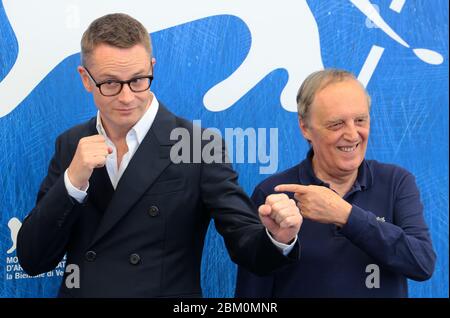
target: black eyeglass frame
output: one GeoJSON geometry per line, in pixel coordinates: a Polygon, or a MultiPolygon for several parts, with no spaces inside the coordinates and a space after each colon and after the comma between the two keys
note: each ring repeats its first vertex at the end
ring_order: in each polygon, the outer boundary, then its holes
{"type": "Polygon", "coordinates": [[[116,80],[108,80],[101,82],[100,83],[96,81],[86,66],[83,66],[90,78],[103,96],[107,97],[111,97],[119,95],[121,93],[124,84],[127,84],[131,91],[137,93],[143,92],[149,89],[150,89],[152,82],[154,78],[153,75],[139,76],[126,81],[116,80]],[[121,85],[120,88],[117,93],[113,94],[106,94],[105,95],[101,88],[102,84],[107,84],[110,83],[116,83],[121,85]],[[143,79],[145,78],[149,80],[148,88],[147,86],[145,89],[140,90],[136,90],[131,87],[131,82],[135,81],[136,80],[143,79]]]}

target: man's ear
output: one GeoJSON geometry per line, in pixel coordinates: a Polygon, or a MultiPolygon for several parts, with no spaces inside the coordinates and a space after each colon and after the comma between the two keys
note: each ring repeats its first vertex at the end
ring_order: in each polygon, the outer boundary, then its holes
{"type": "Polygon", "coordinates": [[[151,60],[152,67],[154,67],[156,63],[156,58],[152,57],[151,60]]]}
{"type": "Polygon", "coordinates": [[[80,66],[78,66],[77,70],[80,75],[80,77],[84,87],[85,87],[86,91],[91,92],[92,92],[93,88],[93,84],[90,79],[84,67],[80,66]]]}
{"type": "Polygon", "coordinates": [[[298,117],[298,121],[301,132],[304,138],[310,143],[311,143],[311,132],[309,127],[305,119],[302,119],[299,115],[298,117]]]}

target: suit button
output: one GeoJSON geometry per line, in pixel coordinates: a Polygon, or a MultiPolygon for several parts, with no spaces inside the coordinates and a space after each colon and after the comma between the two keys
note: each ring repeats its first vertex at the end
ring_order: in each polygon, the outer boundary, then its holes
{"type": "Polygon", "coordinates": [[[159,208],[156,206],[151,206],[148,212],[150,216],[154,217],[158,215],[159,215],[159,208]]]}
{"type": "Polygon", "coordinates": [[[139,255],[135,253],[130,255],[129,260],[132,265],[136,265],[139,264],[141,259],[139,255]]]}
{"type": "Polygon", "coordinates": [[[87,261],[91,262],[95,260],[96,258],[96,252],[92,251],[88,251],[87,253],[86,251],[85,257],[87,261]]]}

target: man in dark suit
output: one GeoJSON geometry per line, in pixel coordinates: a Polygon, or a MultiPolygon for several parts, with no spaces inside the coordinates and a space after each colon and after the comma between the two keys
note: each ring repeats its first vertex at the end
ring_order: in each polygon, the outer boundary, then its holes
{"type": "Polygon", "coordinates": [[[94,20],[82,37],[82,66],[78,68],[84,87],[93,94],[98,113],[96,117],[63,133],[56,139],[56,149],[45,178],[39,191],[36,205],[26,218],[19,233],[17,250],[19,262],[27,273],[34,275],[51,270],[67,255],[67,264],[79,266],[80,286],[66,286],[64,277],[59,293],[60,297],[200,297],[200,266],[204,239],[211,216],[224,240],[233,261],[256,273],[265,274],[296,260],[299,256],[297,236],[302,220],[294,201],[283,194],[270,195],[259,209],[260,221],[253,211],[257,209],[237,183],[237,175],[227,161],[224,147],[219,147],[219,161],[191,163],[187,162],[173,163],[171,150],[176,141],[169,138],[175,129],[185,129],[192,138],[194,127],[191,123],[172,114],[158,101],[150,90],[155,62],[148,33],[138,21],[124,14],[112,14],[94,20]]]}

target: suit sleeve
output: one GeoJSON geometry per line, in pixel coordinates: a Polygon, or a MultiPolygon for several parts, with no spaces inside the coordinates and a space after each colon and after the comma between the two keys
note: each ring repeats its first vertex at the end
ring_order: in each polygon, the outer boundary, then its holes
{"type": "MultiPolygon", "coordinates": [[[[263,276],[258,276],[248,271],[239,265],[236,282],[235,297],[240,298],[269,298],[273,297],[274,274],[263,276]]],[[[256,187],[253,193],[251,198],[255,205],[258,206],[264,203],[267,195],[258,187],[256,187]]]]}
{"type": "Polygon", "coordinates": [[[28,274],[32,276],[47,272],[55,268],[64,256],[67,244],[69,239],[71,228],[77,218],[77,212],[74,208],[79,204],[68,195],[64,182],[64,172],[66,168],[62,163],[62,138],[61,136],[56,139],[55,153],[50,163],[47,174],[40,187],[35,206],[25,219],[18,234],[17,243],[17,254],[19,262],[22,267],[28,274]]]}
{"type": "Polygon", "coordinates": [[[429,233],[423,217],[423,206],[420,200],[420,194],[415,182],[414,176],[409,173],[405,173],[400,180],[395,197],[395,207],[393,223],[379,221],[374,213],[353,205],[347,224],[341,229],[342,233],[358,246],[381,264],[395,272],[400,273],[413,280],[422,281],[430,278],[434,270],[436,256],[433,250],[429,233]]]}
{"type": "Polygon", "coordinates": [[[288,256],[284,256],[270,240],[256,213],[256,207],[237,183],[238,175],[225,160],[227,154],[222,146],[222,163],[202,163],[201,186],[202,200],[214,219],[217,231],[223,236],[226,246],[232,261],[252,272],[261,275],[267,274],[278,268],[297,260],[299,254],[297,242],[294,248],[288,256]]]}

